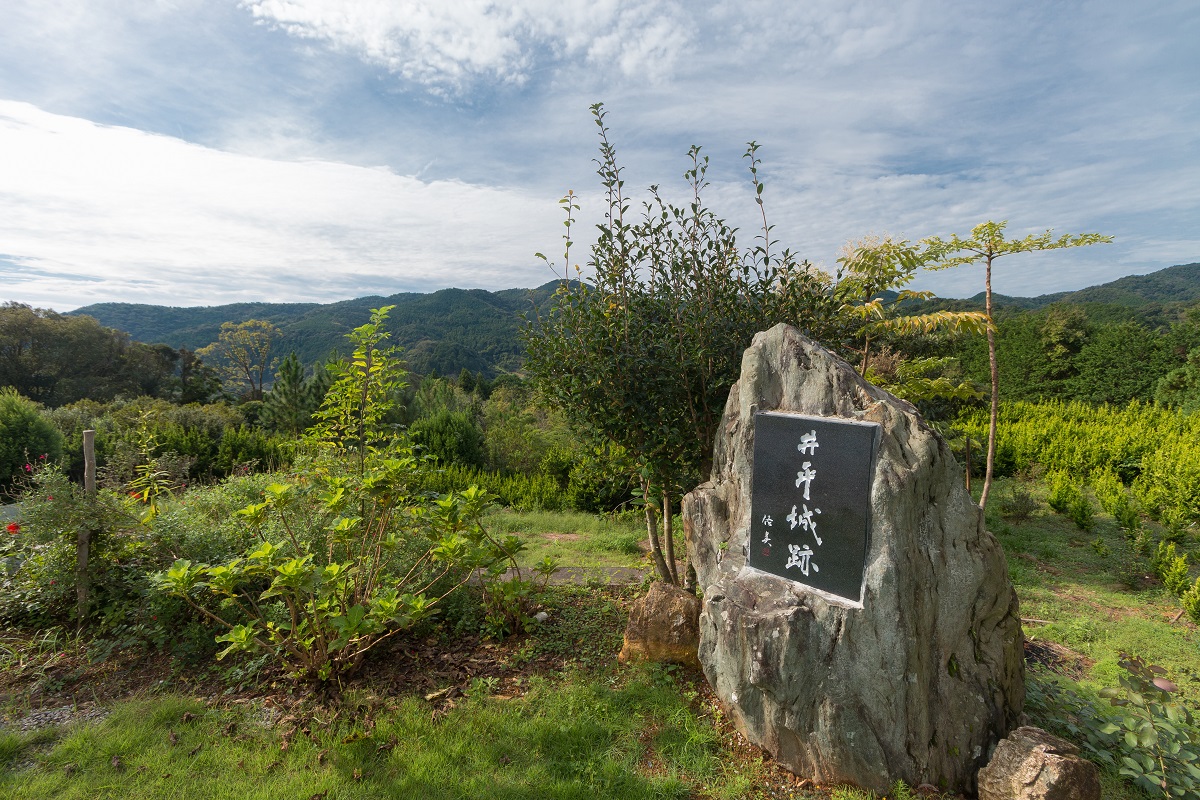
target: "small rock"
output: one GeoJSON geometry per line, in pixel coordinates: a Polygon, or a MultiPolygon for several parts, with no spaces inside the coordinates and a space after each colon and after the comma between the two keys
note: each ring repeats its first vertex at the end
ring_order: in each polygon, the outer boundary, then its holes
{"type": "Polygon", "coordinates": [[[549,620],[550,616],[546,611],[541,611],[534,615],[534,619],[540,624],[544,624],[549,620]]]}
{"type": "Polygon", "coordinates": [[[624,643],[618,659],[621,663],[642,660],[663,663],[676,663],[699,668],[698,658],[700,599],[682,588],[661,582],[652,584],[648,593],[633,604],[624,638],[624,643]]]}
{"type": "Polygon", "coordinates": [[[1025,726],[1017,729],[999,743],[991,760],[978,774],[978,800],[1099,800],[1101,793],[1097,766],[1079,756],[1079,747],[1036,727],[1025,726]]]}

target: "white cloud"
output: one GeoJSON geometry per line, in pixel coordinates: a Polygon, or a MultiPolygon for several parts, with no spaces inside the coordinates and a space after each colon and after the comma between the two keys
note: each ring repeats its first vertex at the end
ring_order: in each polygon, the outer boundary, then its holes
{"type": "Polygon", "coordinates": [[[27,104],[0,101],[0,151],[21,155],[6,161],[0,175],[0,269],[7,298],[63,309],[106,300],[188,305],[271,299],[325,302],[369,294],[457,286],[495,289],[540,284],[550,277],[532,256],[533,242],[553,240],[559,227],[553,202],[517,191],[446,181],[425,182],[388,171],[326,162],[284,162],[225,153],[162,136],[45,113],[27,104]]]}
{"type": "MultiPolygon", "coordinates": [[[[985,12],[951,0],[899,0],[886,6],[861,0],[599,0],[589,4],[544,0],[435,2],[431,0],[178,0],[132,4],[109,0],[9,0],[0,30],[0,99],[22,100],[61,117],[10,104],[0,118],[0,271],[8,296],[63,307],[65,298],[211,303],[250,298],[308,299],[456,285],[504,288],[548,279],[529,253],[555,250],[561,229],[554,200],[571,187],[587,200],[576,239],[586,243],[593,214],[595,138],[586,107],[604,99],[630,192],[655,182],[680,191],[686,145],[696,141],[712,156],[713,204],[751,236],[757,224],[740,155],[748,138],[762,143],[769,213],[781,240],[814,260],[831,263],[841,243],[873,231],[911,237],[967,230],[985,218],[1009,219],[1011,231],[1100,231],[1118,236],[1117,245],[1015,261],[998,279],[1000,292],[1026,295],[1071,288],[1200,258],[1200,89],[1199,20],[1186,0],[1165,0],[1151,9],[1111,0],[1065,6],[1000,0],[985,12]]],[[[944,294],[975,294],[978,277],[964,270],[921,279],[944,294]]]]}
{"type": "Polygon", "coordinates": [[[459,0],[449,3],[431,0],[376,0],[346,4],[337,0],[247,0],[241,4],[257,18],[297,36],[327,41],[438,92],[460,93],[478,81],[523,85],[542,63],[582,54],[593,67],[616,63],[622,75],[658,78],[668,75],[688,44],[688,23],[679,5],[669,0],[604,0],[600,2],[576,3],[553,0],[522,0],[498,3],[487,0],[459,0]]]}

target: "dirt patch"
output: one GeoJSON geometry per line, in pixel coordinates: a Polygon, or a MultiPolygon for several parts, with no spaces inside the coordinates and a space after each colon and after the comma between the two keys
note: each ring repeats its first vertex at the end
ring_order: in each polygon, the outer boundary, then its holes
{"type": "Polygon", "coordinates": [[[59,650],[40,650],[32,644],[32,638],[19,632],[5,631],[3,637],[11,651],[23,653],[19,661],[15,659],[0,671],[0,725],[18,724],[20,719],[45,714],[49,724],[62,723],[63,708],[75,709],[71,716],[88,716],[90,709],[167,682],[172,675],[172,662],[168,655],[135,648],[126,650],[116,649],[101,659],[95,652],[89,654],[87,647],[70,644],[59,650]]]}
{"type": "Polygon", "coordinates": [[[559,542],[573,542],[580,541],[584,538],[583,534],[577,533],[553,532],[541,533],[542,538],[550,541],[559,542]]]}
{"type": "Polygon", "coordinates": [[[1024,643],[1024,658],[1026,663],[1032,665],[1040,665],[1058,674],[1077,680],[1083,678],[1094,663],[1093,660],[1054,642],[1028,639],[1024,643]]]}

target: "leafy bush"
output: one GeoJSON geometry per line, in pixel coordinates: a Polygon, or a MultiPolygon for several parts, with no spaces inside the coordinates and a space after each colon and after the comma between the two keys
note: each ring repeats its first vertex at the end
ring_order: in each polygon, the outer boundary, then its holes
{"type": "Polygon", "coordinates": [[[1166,588],[1175,595],[1182,595],[1188,590],[1190,583],[1189,573],[1186,554],[1177,554],[1175,542],[1159,542],[1157,550],[1151,562],[1151,566],[1166,588]]]}
{"type": "Polygon", "coordinates": [[[457,464],[468,466],[482,467],[486,460],[483,435],[470,412],[442,409],[428,417],[421,418],[412,424],[410,431],[414,443],[423,449],[424,453],[434,457],[443,465],[457,464]]]}
{"type": "Polygon", "coordinates": [[[34,463],[56,460],[61,456],[62,437],[42,414],[38,404],[20,395],[11,387],[0,388],[0,490],[8,487],[13,480],[32,471],[34,463]]]}
{"type": "Polygon", "coordinates": [[[228,645],[218,658],[236,651],[265,652],[299,677],[325,681],[352,672],[376,644],[432,615],[436,606],[477,568],[487,569],[485,585],[489,608],[515,627],[524,623],[525,597],[518,572],[510,588],[501,579],[508,565],[515,566],[511,549],[491,538],[478,521],[490,498],[477,487],[443,497],[431,505],[418,495],[425,466],[405,434],[386,420],[404,377],[393,348],[381,347],[388,335],[383,329],[389,307],[373,311],[371,321],[348,335],[356,347],[351,359],[330,365],[333,381],[307,438],[318,455],[301,463],[291,482],[267,485],[264,499],[235,512],[258,535],[259,543],[240,557],[215,565],[182,559],[153,578],[162,592],[179,598],[228,631],[216,639],[228,645]],[[274,541],[267,534],[273,523],[282,534],[274,541]]]}
{"type": "Polygon", "coordinates": [[[1046,479],[1048,493],[1047,502],[1054,511],[1061,514],[1069,513],[1072,506],[1080,497],[1081,493],[1078,485],[1066,471],[1055,471],[1047,474],[1046,479]]]}
{"type": "Polygon", "coordinates": [[[636,486],[636,472],[632,459],[624,448],[614,445],[594,448],[575,463],[570,470],[567,491],[567,501],[572,508],[593,513],[609,513],[631,502],[636,486]]]}
{"type": "Polygon", "coordinates": [[[130,531],[136,524],[126,497],[104,489],[90,498],[55,465],[35,468],[23,485],[21,499],[22,519],[15,530],[0,541],[0,554],[8,565],[0,580],[0,618],[14,624],[53,624],[69,621],[75,609],[76,563],[76,533],[85,526],[94,530],[89,561],[92,609],[121,606],[132,610],[142,599],[143,576],[146,566],[147,546],[130,531]]]}
{"type": "MultiPolygon", "coordinates": [[[[1043,403],[1013,402],[1001,404],[998,448],[1011,454],[1016,470],[1026,469],[1037,462],[1046,466],[1049,473],[1066,473],[1078,483],[1099,472],[1111,470],[1130,486],[1133,507],[1108,511],[1132,528],[1137,511],[1144,511],[1170,527],[1181,529],[1200,520],[1200,414],[1181,414],[1173,409],[1133,402],[1124,407],[1052,401],[1043,403]]],[[[986,410],[973,410],[963,415],[955,424],[977,438],[987,429],[988,417],[986,410]]],[[[1104,490],[1097,489],[1101,502],[1105,503],[1104,490]]]]}
{"type": "Polygon", "coordinates": [[[1183,607],[1191,620],[1200,625],[1200,578],[1197,578],[1194,584],[1187,591],[1182,594],[1181,599],[1183,607]]]}
{"type": "Polygon", "coordinates": [[[1027,521],[1038,508],[1039,504],[1031,491],[1019,486],[1014,486],[1011,490],[1009,497],[1002,500],[1000,507],[1002,514],[1018,523],[1027,521]]]}
{"type": "Polygon", "coordinates": [[[1091,531],[1095,524],[1094,515],[1094,509],[1089,499],[1081,491],[1072,498],[1068,508],[1069,515],[1078,528],[1085,531],[1091,531]]]}
{"type": "Polygon", "coordinates": [[[1200,731],[1191,712],[1182,702],[1171,698],[1177,687],[1165,677],[1165,669],[1148,664],[1142,658],[1123,655],[1119,663],[1125,670],[1120,679],[1121,688],[1104,689],[1100,696],[1110,698],[1113,706],[1122,709],[1124,713],[1115,714],[1101,730],[1103,734],[1119,736],[1118,742],[1124,752],[1120,755],[1119,772],[1145,791],[1188,800],[1200,800],[1200,731]]]}
{"type": "Polygon", "coordinates": [[[508,475],[460,465],[451,465],[443,468],[427,470],[421,477],[421,488],[426,491],[443,494],[465,485],[477,485],[490,493],[501,505],[519,510],[562,510],[568,507],[565,495],[551,477],[541,474],[516,474],[508,475]]]}
{"type": "Polygon", "coordinates": [[[1034,673],[1026,683],[1026,707],[1037,723],[1079,744],[1088,758],[1115,769],[1123,776],[1151,795],[1200,800],[1200,730],[1192,713],[1182,701],[1174,698],[1177,687],[1167,679],[1163,669],[1148,664],[1141,658],[1122,654],[1118,664],[1125,670],[1119,679],[1120,686],[1102,690],[1100,696],[1111,700],[1109,709],[1092,701],[1042,675],[1034,673]]]}
{"type": "Polygon", "coordinates": [[[1118,475],[1112,468],[1107,466],[1092,473],[1090,481],[1093,491],[1103,510],[1116,518],[1116,509],[1119,504],[1126,499],[1126,493],[1118,475]]]}

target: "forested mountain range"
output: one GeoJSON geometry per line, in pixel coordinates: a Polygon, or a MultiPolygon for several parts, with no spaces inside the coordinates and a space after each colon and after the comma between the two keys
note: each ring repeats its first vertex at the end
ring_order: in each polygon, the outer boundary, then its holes
{"type": "MultiPolygon", "coordinates": [[[[296,351],[303,364],[312,364],[346,348],[345,333],[367,321],[370,308],[395,304],[389,323],[394,342],[403,347],[412,372],[453,375],[464,369],[490,376],[520,368],[523,352],[519,339],[520,315],[546,303],[556,284],[551,282],[537,288],[498,291],[447,289],[428,294],[404,293],[387,297],[371,296],[328,304],[304,303],[250,303],[188,308],[122,303],[100,303],[77,309],[69,314],[91,316],[105,326],[128,332],[135,341],[195,350],[216,340],[221,324],[262,318],[281,328],[283,335],[276,352],[296,351]]],[[[1152,327],[1168,323],[1171,309],[1200,303],[1200,262],[1175,266],[1144,275],[1131,276],[1073,292],[1062,292],[1029,298],[996,295],[997,307],[1011,311],[1036,311],[1058,303],[1082,305],[1090,318],[1133,319],[1152,327]]],[[[940,307],[983,308],[983,293],[969,299],[934,301],[940,307]]]]}
{"type": "MultiPolygon", "coordinates": [[[[1088,304],[1118,306],[1134,309],[1175,304],[1191,305],[1200,302],[1200,262],[1169,267],[1149,274],[1127,276],[1111,282],[1074,291],[1046,294],[1035,297],[1024,297],[993,294],[995,306],[1027,310],[1041,309],[1055,303],[1088,304]]],[[[985,294],[981,292],[965,300],[949,301],[957,305],[983,308],[985,294]]]]}
{"type": "Polygon", "coordinates": [[[519,368],[523,357],[518,334],[523,313],[532,312],[536,305],[544,305],[555,289],[555,281],[537,288],[498,291],[447,289],[427,294],[405,293],[385,297],[371,296],[328,304],[302,303],[251,303],[186,308],[124,303],[100,303],[77,309],[69,314],[91,316],[105,326],[128,332],[134,340],[196,350],[216,340],[222,323],[259,319],[269,321],[283,332],[275,351],[284,354],[294,350],[304,365],[322,361],[335,352],[345,353],[347,332],[367,322],[372,308],[394,304],[388,324],[393,343],[403,346],[410,370],[420,374],[454,375],[464,369],[490,376],[519,368]]]}

